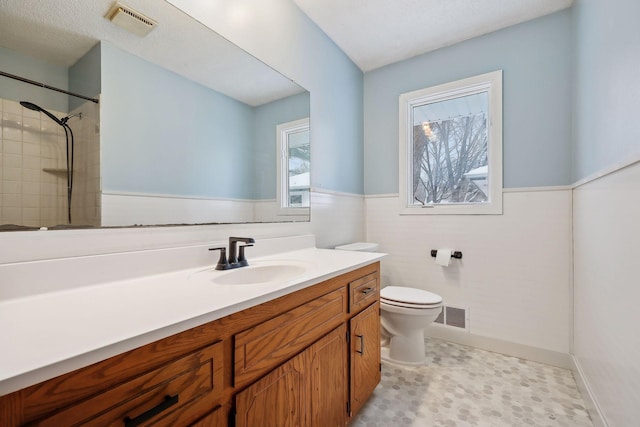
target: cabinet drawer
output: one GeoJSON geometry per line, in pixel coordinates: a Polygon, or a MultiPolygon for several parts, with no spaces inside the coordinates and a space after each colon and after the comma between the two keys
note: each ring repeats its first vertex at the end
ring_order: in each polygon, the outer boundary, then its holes
{"type": "Polygon", "coordinates": [[[234,379],[237,386],[257,377],[296,354],[342,322],[347,311],[347,296],[346,287],[342,287],[275,317],[252,328],[235,335],[234,351],[235,359],[234,379]]]}
{"type": "Polygon", "coordinates": [[[379,277],[377,272],[365,276],[349,283],[350,305],[350,312],[355,312],[366,307],[378,298],[379,290],[379,277]]]}
{"type": "Polygon", "coordinates": [[[173,361],[157,369],[141,375],[66,408],[47,418],[32,424],[39,426],[81,425],[86,426],[116,426],[139,425],[170,426],[189,423],[211,410],[222,396],[223,382],[223,361],[222,342],[218,342],[173,361]],[[129,418],[129,424],[124,420],[129,418]]]}

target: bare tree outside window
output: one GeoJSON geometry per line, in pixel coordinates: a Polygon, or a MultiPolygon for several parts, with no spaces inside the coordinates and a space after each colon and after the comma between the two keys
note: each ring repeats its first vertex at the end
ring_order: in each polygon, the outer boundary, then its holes
{"type": "Polygon", "coordinates": [[[487,73],[440,84],[404,93],[399,96],[399,183],[400,215],[497,215],[502,214],[502,70],[487,73]]]}
{"type": "Polygon", "coordinates": [[[288,155],[289,197],[288,202],[290,207],[309,207],[310,175],[310,154],[309,127],[304,128],[306,129],[288,134],[288,155]]]}
{"type": "Polygon", "coordinates": [[[422,204],[484,203],[489,200],[488,183],[488,103],[487,92],[474,94],[412,107],[413,121],[412,131],[413,135],[413,192],[413,204],[422,204]]]}
{"type": "Polygon", "coordinates": [[[289,145],[288,149],[289,161],[289,175],[290,177],[304,173],[308,173],[310,170],[310,154],[309,131],[307,128],[306,130],[289,135],[289,145]]]}

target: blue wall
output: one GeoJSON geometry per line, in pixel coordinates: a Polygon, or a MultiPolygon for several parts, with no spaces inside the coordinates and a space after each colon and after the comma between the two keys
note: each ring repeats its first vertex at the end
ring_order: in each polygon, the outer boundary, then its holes
{"type": "MultiPolygon", "coordinates": [[[[277,172],[276,168],[277,158],[277,140],[276,127],[280,124],[309,117],[309,93],[306,92],[292,96],[260,106],[255,108],[254,141],[255,145],[254,172],[254,199],[275,199],[277,190],[277,172]]],[[[314,159],[312,157],[312,169],[314,159]]]]}
{"type": "Polygon", "coordinates": [[[310,132],[312,168],[312,186],[321,189],[363,194],[363,73],[291,0],[238,0],[216,3],[215,7],[210,7],[209,3],[180,0],[168,1],[188,11],[199,20],[227,39],[295,81],[311,92],[311,128],[310,132]],[[240,25],[237,13],[239,9],[243,11],[240,25]]]}
{"type": "MultiPolygon", "coordinates": [[[[92,48],[69,69],[69,91],[89,97],[97,97],[101,91],[101,52],[100,43],[98,43],[92,48]]],[[[81,98],[69,96],[69,111],[73,110],[87,101],[81,98]]]]}
{"type": "MultiPolygon", "coordinates": [[[[255,52],[256,56],[270,64],[273,55],[275,68],[291,78],[311,92],[311,117],[310,130],[311,152],[311,184],[313,188],[360,194],[364,194],[364,171],[363,100],[364,92],[362,71],[303,13],[289,0],[263,0],[258,7],[251,0],[244,0],[267,17],[274,16],[270,9],[279,12],[287,23],[274,28],[273,22],[265,22],[269,29],[258,35],[263,40],[260,44],[261,52],[255,52]]],[[[251,49],[241,45],[251,53],[251,49]]]]}
{"type": "Polygon", "coordinates": [[[398,96],[403,93],[500,69],[503,69],[503,141],[504,187],[517,187],[566,185],[571,183],[572,95],[572,11],[563,11],[381,68],[364,74],[365,194],[392,194],[398,192],[398,96]]]}
{"type": "Polygon", "coordinates": [[[576,62],[575,140],[574,157],[574,179],[578,180],[618,162],[640,155],[640,128],[638,124],[640,113],[640,85],[638,79],[640,72],[640,2],[636,0],[620,0],[612,2],[597,0],[578,0],[574,6],[576,43],[577,47],[576,62]]]}
{"type": "Polygon", "coordinates": [[[107,43],[102,43],[101,151],[103,191],[119,191],[249,199],[253,197],[252,154],[252,132],[253,108],[125,52],[107,43]]]}
{"type": "MultiPolygon", "coordinates": [[[[15,52],[0,46],[0,70],[68,91],[68,68],[56,65],[15,52]]],[[[29,101],[47,109],[65,113],[69,111],[68,99],[67,95],[1,76],[0,75],[0,98],[8,99],[16,101],[29,101]]]]}

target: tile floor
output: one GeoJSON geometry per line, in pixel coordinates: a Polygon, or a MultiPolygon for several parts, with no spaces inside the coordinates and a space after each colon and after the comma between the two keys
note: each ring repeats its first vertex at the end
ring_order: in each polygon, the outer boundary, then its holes
{"type": "Polygon", "coordinates": [[[372,396],[352,423],[352,427],[385,427],[408,426],[422,427],[439,426],[479,426],[483,427],[548,426],[593,427],[571,372],[567,370],[435,339],[427,339],[427,365],[423,367],[407,367],[383,362],[382,380],[372,396]]]}

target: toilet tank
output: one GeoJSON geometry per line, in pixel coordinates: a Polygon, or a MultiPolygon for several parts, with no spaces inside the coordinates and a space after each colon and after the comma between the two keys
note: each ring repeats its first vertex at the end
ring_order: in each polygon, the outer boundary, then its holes
{"type": "Polygon", "coordinates": [[[359,242],[347,244],[344,245],[336,246],[335,249],[340,250],[356,251],[371,252],[376,252],[379,246],[379,243],[359,242]]]}

